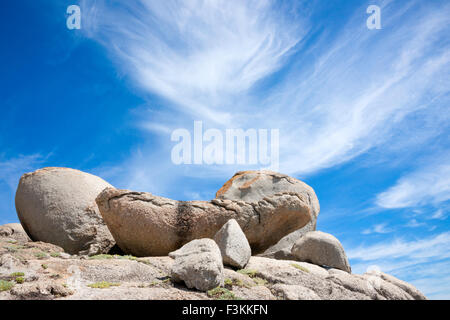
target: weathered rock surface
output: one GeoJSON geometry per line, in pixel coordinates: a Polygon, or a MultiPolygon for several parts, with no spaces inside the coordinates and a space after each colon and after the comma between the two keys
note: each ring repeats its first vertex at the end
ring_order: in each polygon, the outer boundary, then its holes
{"type": "MultiPolygon", "coordinates": [[[[171,271],[176,261],[169,257],[154,257],[138,258],[131,256],[123,256],[101,255],[89,257],[72,256],[62,259],[62,248],[54,245],[40,242],[21,242],[11,243],[10,238],[0,236],[0,280],[8,281],[13,285],[10,289],[0,292],[0,300],[32,299],[37,300],[79,300],[144,299],[169,300],[198,299],[205,300],[214,298],[206,293],[191,289],[171,278],[171,271]],[[15,282],[18,271],[23,273],[24,283],[15,282]]],[[[246,269],[241,271],[225,268],[223,273],[225,286],[236,298],[256,300],[285,299],[421,299],[426,298],[413,286],[391,276],[380,273],[360,275],[351,274],[335,269],[328,270],[319,266],[303,262],[293,261],[281,261],[259,257],[251,257],[246,269]]],[[[219,296],[214,299],[224,299],[219,296]]]]}
{"type": "Polygon", "coordinates": [[[319,296],[312,290],[302,286],[298,285],[275,284],[272,289],[276,296],[283,300],[321,300],[319,296]]]}
{"type": "Polygon", "coordinates": [[[259,201],[265,197],[274,195],[281,192],[293,192],[303,196],[310,201],[311,213],[311,219],[305,226],[286,235],[273,245],[268,248],[260,255],[266,257],[278,259],[291,260],[293,259],[291,252],[292,247],[299,238],[308,232],[316,230],[317,219],[319,214],[320,208],[318,199],[313,189],[304,183],[294,178],[278,173],[270,171],[244,171],[239,172],[222,187],[216,194],[216,198],[238,201],[244,201],[254,203],[259,201]]]}
{"type": "Polygon", "coordinates": [[[214,239],[218,246],[221,252],[224,264],[230,266],[240,268],[244,268],[251,256],[251,249],[246,237],[236,220],[230,219],[216,234],[214,239]]]}
{"type": "Polygon", "coordinates": [[[13,240],[22,241],[26,242],[31,240],[23,228],[21,224],[17,223],[13,223],[11,224],[7,224],[0,226],[0,236],[3,237],[8,237],[13,240]]]}
{"type": "Polygon", "coordinates": [[[259,256],[281,260],[295,260],[295,258],[291,252],[292,248],[296,241],[297,241],[307,233],[311,231],[316,231],[317,218],[313,217],[312,219],[306,226],[287,235],[280,240],[274,245],[270,247],[261,254],[259,256]]]}
{"type": "Polygon", "coordinates": [[[60,246],[69,253],[73,254],[81,252],[91,254],[106,252],[114,245],[114,241],[98,210],[95,199],[102,190],[112,186],[100,178],[93,175],[76,170],[64,168],[45,168],[31,173],[24,174],[20,180],[15,199],[17,213],[23,227],[26,232],[32,240],[50,243],[60,246]]]}
{"type": "Polygon", "coordinates": [[[279,241],[284,236],[306,225],[313,217],[317,217],[319,206],[313,190],[305,184],[287,176],[265,171],[253,171],[245,173],[239,173],[218,192],[218,198],[211,201],[177,201],[152,195],[148,193],[107,188],[96,199],[99,209],[115,240],[123,251],[138,256],[155,256],[166,255],[192,240],[204,238],[213,238],[219,229],[230,219],[235,219],[245,234],[255,255],[262,252],[279,241]],[[237,191],[230,194],[226,193],[240,187],[246,195],[243,200],[231,200],[225,198],[232,197],[237,191]],[[241,178],[256,175],[252,180],[241,185],[241,178]],[[262,196],[263,191],[268,194],[262,196]]]}
{"type": "Polygon", "coordinates": [[[175,259],[171,272],[172,279],[176,282],[183,281],[188,288],[194,288],[201,291],[208,291],[224,284],[224,279],[222,258],[219,247],[217,245],[212,239],[200,239],[198,240],[194,240],[185,245],[181,248],[169,254],[169,256],[175,259]]]}
{"type": "Polygon", "coordinates": [[[331,235],[320,231],[313,231],[307,233],[296,242],[293,247],[291,252],[296,260],[308,262],[318,265],[326,266],[342,270],[351,273],[351,268],[344,250],[338,239],[331,235]]]}

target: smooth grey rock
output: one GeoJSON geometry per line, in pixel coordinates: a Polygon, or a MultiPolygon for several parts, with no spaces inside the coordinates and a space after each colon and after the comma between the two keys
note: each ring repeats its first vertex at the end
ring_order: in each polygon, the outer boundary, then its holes
{"type": "Polygon", "coordinates": [[[224,265],[240,268],[244,268],[251,256],[251,248],[245,235],[236,220],[230,219],[216,234],[214,239],[218,246],[221,252],[224,265]]]}
{"type": "Polygon", "coordinates": [[[67,253],[74,254],[84,252],[90,255],[105,253],[115,244],[114,240],[102,218],[95,203],[95,199],[100,192],[111,185],[100,178],[77,170],[65,168],[44,168],[31,173],[24,174],[20,180],[15,199],[17,214],[24,229],[33,241],[41,241],[61,246],[67,253]]]}
{"type": "Polygon", "coordinates": [[[274,245],[270,247],[263,253],[259,255],[259,256],[281,260],[295,260],[295,258],[291,252],[292,248],[296,241],[303,237],[307,233],[311,231],[316,231],[317,217],[313,216],[312,220],[304,227],[289,234],[284,237],[274,245]]]}
{"type": "Polygon", "coordinates": [[[224,270],[220,250],[216,243],[211,239],[200,239],[198,240],[194,240],[185,245],[181,248],[169,254],[170,257],[175,259],[171,272],[172,280],[178,282],[184,281],[184,282],[188,288],[194,288],[201,291],[207,291],[222,285],[224,284],[224,270]]]}
{"type": "Polygon", "coordinates": [[[326,266],[342,270],[351,273],[351,268],[346,255],[344,249],[338,239],[331,235],[320,231],[313,231],[306,234],[295,243],[291,251],[297,260],[301,261],[310,262],[319,265],[326,266]]]}

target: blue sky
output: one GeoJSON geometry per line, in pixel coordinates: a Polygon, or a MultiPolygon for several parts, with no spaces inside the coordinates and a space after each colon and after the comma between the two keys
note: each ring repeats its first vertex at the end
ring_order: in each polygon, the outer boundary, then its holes
{"type": "Polygon", "coordinates": [[[0,13],[0,33],[2,37],[0,91],[0,224],[18,221],[14,207],[14,193],[21,174],[46,166],[72,167],[98,175],[117,187],[144,191],[181,200],[213,198],[216,190],[238,170],[256,168],[249,165],[175,165],[171,160],[171,133],[178,128],[192,129],[194,120],[202,120],[205,128],[279,129],[280,171],[305,181],[315,189],[321,204],[317,229],[334,234],[343,243],[355,273],[363,273],[372,265],[414,284],[431,298],[450,299],[450,232],[449,228],[450,196],[450,85],[450,4],[446,1],[343,1],[199,1],[129,1],[22,0],[2,2],[0,13]],[[73,3],[81,7],[81,30],[68,30],[66,8],[73,3]],[[382,30],[369,30],[366,25],[368,5],[380,6],[382,30]]]}

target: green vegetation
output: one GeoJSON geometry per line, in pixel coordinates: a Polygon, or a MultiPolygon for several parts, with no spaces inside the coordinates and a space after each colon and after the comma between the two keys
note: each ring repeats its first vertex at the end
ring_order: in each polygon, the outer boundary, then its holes
{"type": "Polygon", "coordinates": [[[41,265],[44,270],[48,268],[48,265],[47,264],[43,264],[41,265]]]}
{"type": "Polygon", "coordinates": [[[241,298],[237,297],[234,293],[225,288],[217,287],[217,288],[207,291],[208,298],[209,297],[213,298],[216,300],[241,300],[241,298]]]}
{"type": "Polygon", "coordinates": [[[16,283],[21,284],[25,282],[25,281],[24,277],[16,277],[15,280],[16,283]]]}
{"type": "Polygon", "coordinates": [[[43,252],[38,252],[34,253],[35,257],[39,259],[43,259],[47,258],[47,254],[43,252]]]}
{"type": "Polygon", "coordinates": [[[113,255],[105,254],[98,254],[100,255],[96,255],[89,257],[89,259],[94,260],[112,259],[115,257],[113,255]]]}
{"type": "Polygon", "coordinates": [[[268,283],[267,280],[257,277],[254,277],[253,280],[256,284],[256,285],[260,286],[264,286],[268,283]]]}
{"type": "Polygon", "coordinates": [[[258,272],[257,270],[247,269],[243,269],[236,271],[241,274],[249,276],[250,278],[254,278],[257,274],[258,272]]]}
{"type": "Polygon", "coordinates": [[[14,287],[14,283],[9,281],[0,280],[0,292],[4,291],[8,291],[9,290],[13,287],[14,287]]]}
{"type": "Polygon", "coordinates": [[[10,277],[23,277],[25,274],[22,272],[15,272],[11,274],[10,277]]]}
{"type": "Polygon", "coordinates": [[[252,287],[249,285],[244,283],[242,280],[238,279],[230,279],[228,278],[224,280],[224,286],[226,287],[230,287],[235,286],[248,288],[252,287]]]}
{"type": "Polygon", "coordinates": [[[58,252],[53,252],[49,254],[51,255],[50,256],[55,258],[60,257],[60,253],[58,252]]]}
{"type": "Polygon", "coordinates": [[[88,285],[88,287],[93,288],[100,289],[109,288],[115,286],[120,286],[120,283],[112,283],[104,281],[100,282],[98,282],[91,284],[88,285]]]}
{"type": "Polygon", "coordinates": [[[14,253],[21,249],[24,249],[25,247],[26,246],[12,244],[10,245],[3,246],[3,248],[4,248],[9,252],[14,253]]]}
{"type": "Polygon", "coordinates": [[[291,266],[304,272],[309,273],[310,271],[306,268],[298,264],[293,263],[289,265],[291,265],[291,266]]]}

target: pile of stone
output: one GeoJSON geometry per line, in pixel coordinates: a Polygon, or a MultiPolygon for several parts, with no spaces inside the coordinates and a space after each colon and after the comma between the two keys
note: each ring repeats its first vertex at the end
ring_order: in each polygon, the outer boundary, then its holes
{"type": "Polygon", "coordinates": [[[355,298],[368,297],[372,299],[385,298],[426,298],[417,289],[388,275],[384,275],[383,283],[397,283],[395,290],[386,284],[382,292],[357,289],[369,280],[369,275],[360,276],[351,274],[351,268],[343,247],[334,236],[316,230],[317,220],[320,211],[319,202],[313,189],[306,184],[289,176],[269,171],[253,171],[237,172],[216,194],[216,198],[210,201],[177,201],[157,196],[150,193],[116,189],[101,178],[76,170],[64,168],[45,168],[22,176],[16,194],[16,208],[21,225],[16,224],[0,226],[0,237],[56,245],[68,257],[85,257],[115,253],[136,257],[170,257],[172,262],[162,260],[170,271],[171,281],[204,292],[224,285],[226,275],[238,270],[258,268],[263,281],[270,284],[269,296],[274,294],[290,299],[355,298]],[[288,282],[295,269],[300,282],[295,285],[288,282]],[[394,294],[400,285],[402,293],[394,294]],[[330,292],[341,292],[331,297],[330,292]]]}

